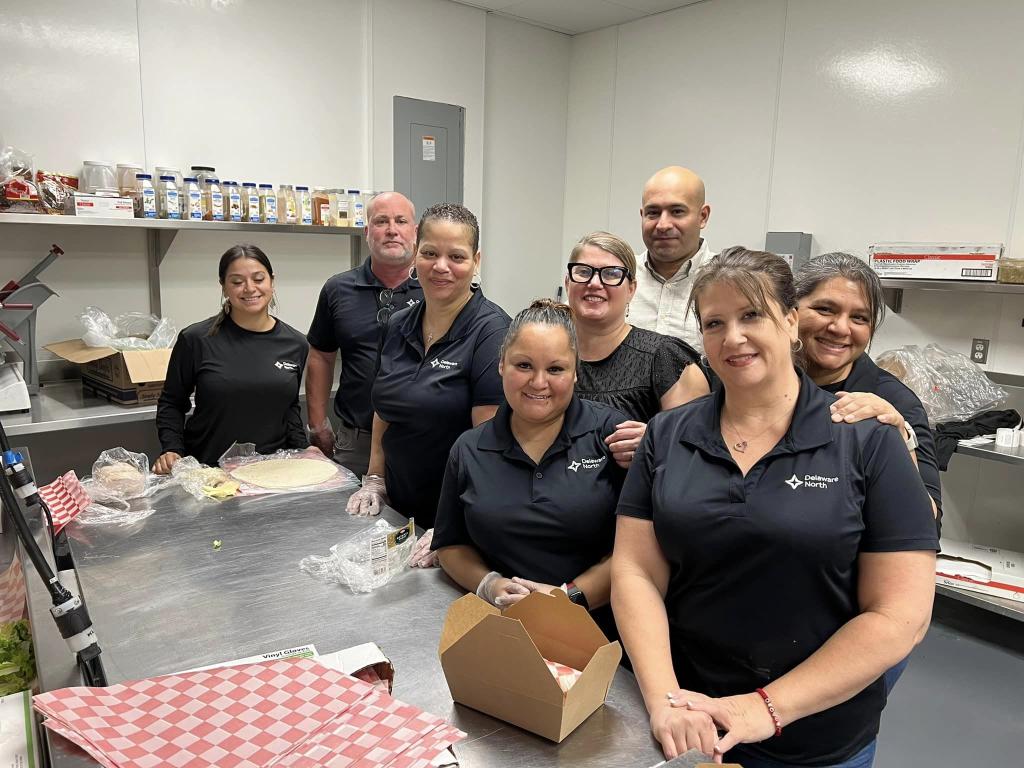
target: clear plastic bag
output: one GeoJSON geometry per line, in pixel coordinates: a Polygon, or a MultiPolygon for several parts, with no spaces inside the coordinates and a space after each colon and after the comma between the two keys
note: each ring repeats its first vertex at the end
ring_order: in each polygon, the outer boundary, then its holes
{"type": "Polygon", "coordinates": [[[192,456],[184,456],[174,463],[171,470],[171,476],[174,482],[196,499],[221,501],[234,496],[239,492],[240,484],[230,478],[226,472],[220,467],[209,467],[201,463],[192,456]]]}
{"type": "Polygon", "coordinates": [[[124,313],[112,318],[100,309],[89,305],[80,316],[80,320],[85,330],[82,339],[85,344],[92,347],[108,347],[119,350],[141,350],[164,349],[173,347],[177,334],[177,329],[169,318],[161,318],[154,315],[136,312],[124,313]]]}
{"type": "Polygon", "coordinates": [[[131,452],[121,446],[103,451],[92,466],[92,475],[81,481],[91,500],[89,507],[81,512],[77,520],[83,524],[119,524],[128,525],[141,521],[153,513],[152,507],[147,503],[140,501],[163,489],[175,484],[173,477],[151,474],[148,457],[144,454],[131,452]]]}
{"type": "Polygon", "coordinates": [[[235,443],[218,459],[218,465],[235,480],[240,483],[241,493],[247,495],[280,493],[313,492],[351,488],[359,486],[359,479],[349,470],[326,458],[320,450],[315,447],[281,450],[269,455],[258,454],[253,443],[235,443]],[[276,487],[256,484],[236,473],[241,468],[264,462],[279,462],[297,459],[319,462],[331,470],[330,475],[321,481],[309,485],[276,487]]]}
{"type": "Polygon", "coordinates": [[[36,172],[34,156],[15,147],[7,145],[0,135],[0,212],[21,213],[41,213],[45,212],[40,200],[36,183],[36,172]]]}
{"type": "Polygon", "coordinates": [[[964,355],[944,348],[935,343],[922,347],[910,345],[881,353],[875,361],[878,365],[898,378],[916,394],[922,402],[930,423],[968,420],[983,412],[997,408],[1004,403],[1008,395],[1004,389],[990,380],[981,368],[964,355]]]}
{"type": "Polygon", "coordinates": [[[323,582],[347,586],[355,593],[366,593],[386,584],[406,569],[416,541],[414,522],[411,518],[406,525],[396,528],[384,520],[378,519],[373,524],[333,546],[327,556],[308,556],[299,563],[300,570],[323,582]]]}

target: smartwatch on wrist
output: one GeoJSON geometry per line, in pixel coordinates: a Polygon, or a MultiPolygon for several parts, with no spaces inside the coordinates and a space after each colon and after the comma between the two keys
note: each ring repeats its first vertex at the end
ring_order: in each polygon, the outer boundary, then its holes
{"type": "Polygon", "coordinates": [[[571,602],[582,606],[589,611],[589,604],[584,593],[579,588],[575,583],[570,581],[566,583],[566,592],[571,602]]]}

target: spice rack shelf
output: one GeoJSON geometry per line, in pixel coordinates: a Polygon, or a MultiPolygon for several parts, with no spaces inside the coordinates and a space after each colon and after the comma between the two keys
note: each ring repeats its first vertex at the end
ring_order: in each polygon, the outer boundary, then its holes
{"type": "Polygon", "coordinates": [[[238,222],[189,221],[161,219],[138,219],[90,218],[56,215],[2,213],[0,217],[0,225],[21,225],[87,227],[140,229],[145,231],[147,236],[147,255],[149,270],[150,312],[161,316],[160,267],[179,231],[227,232],[232,231],[257,232],[279,234],[349,236],[350,242],[351,264],[356,265],[361,262],[363,228],[238,222]]]}

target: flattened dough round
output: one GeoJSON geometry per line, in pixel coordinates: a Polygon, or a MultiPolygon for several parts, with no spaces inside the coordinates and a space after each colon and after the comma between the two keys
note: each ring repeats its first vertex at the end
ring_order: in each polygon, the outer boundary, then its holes
{"type": "Polygon", "coordinates": [[[240,481],[255,486],[271,489],[283,489],[317,485],[330,479],[337,474],[339,468],[332,462],[303,458],[271,459],[241,466],[231,471],[231,476],[240,481]]]}

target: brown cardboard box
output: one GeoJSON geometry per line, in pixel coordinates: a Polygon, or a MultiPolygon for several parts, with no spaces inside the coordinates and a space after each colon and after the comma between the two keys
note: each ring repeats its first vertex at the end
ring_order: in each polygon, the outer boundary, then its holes
{"type": "Polygon", "coordinates": [[[604,703],[623,652],[618,642],[609,642],[582,606],[575,605],[560,591],[551,596],[536,591],[503,612],[471,593],[454,602],[449,608],[439,646],[441,663],[453,700],[559,743],[604,703]],[[545,659],[569,666],[583,673],[568,692],[563,692],[545,663],[545,659]]]}
{"type": "Polygon", "coordinates": [[[64,359],[80,365],[83,379],[83,387],[109,400],[123,405],[136,406],[155,404],[161,393],[171,352],[171,349],[119,351],[108,347],[89,347],[79,338],[47,345],[43,347],[64,359]]]}

